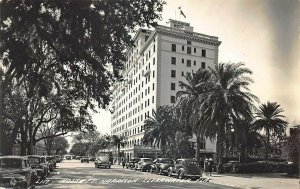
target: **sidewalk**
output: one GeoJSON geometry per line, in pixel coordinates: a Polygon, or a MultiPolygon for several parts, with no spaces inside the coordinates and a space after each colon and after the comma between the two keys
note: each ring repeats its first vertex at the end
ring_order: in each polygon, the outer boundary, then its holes
{"type": "Polygon", "coordinates": [[[205,178],[209,178],[210,180],[209,182],[222,185],[225,185],[237,188],[241,188],[262,189],[299,189],[299,178],[290,178],[286,176],[287,175],[283,173],[279,173],[257,174],[229,174],[219,175],[215,173],[212,174],[212,176],[206,176],[204,172],[203,177],[205,178]]]}

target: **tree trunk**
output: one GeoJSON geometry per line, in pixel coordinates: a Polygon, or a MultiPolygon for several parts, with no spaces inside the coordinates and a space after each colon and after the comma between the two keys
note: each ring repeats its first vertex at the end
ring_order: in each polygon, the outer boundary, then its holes
{"type": "Polygon", "coordinates": [[[269,145],[270,140],[270,136],[269,127],[266,128],[267,139],[266,144],[265,155],[265,159],[268,160],[269,149],[270,143],[269,145]]]}
{"type": "Polygon", "coordinates": [[[197,132],[196,137],[196,149],[195,158],[199,165],[200,161],[200,152],[201,138],[199,134],[197,132]]]}
{"type": "Polygon", "coordinates": [[[217,172],[220,174],[224,173],[223,159],[224,151],[224,140],[225,132],[224,127],[222,124],[221,127],[220,125],[218,129],[217,142],[217,164],[218,162],[217,172]]]}
{"type": "Polygon", "coordinates": [[[21,149],[21,156],[23,156],[27,155],[26,150],[27,136],[25,132],[21,132],[21,141],[20,145],[21,149]]]}

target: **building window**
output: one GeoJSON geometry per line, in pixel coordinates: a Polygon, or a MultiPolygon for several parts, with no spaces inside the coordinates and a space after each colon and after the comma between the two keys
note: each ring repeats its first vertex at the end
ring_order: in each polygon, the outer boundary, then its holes
{"type": "Polygon", "coordinates": [[[152,103],[154,103],[154,96],[152,96],[152,103]]]}
{"type": "Polygon", "coordinates": [[[171,57],[171,64],[176,65],[176,57],[171,57]]]}
{"type": "Polygon", "coordinates": [[[184,63],[184,59],[182,59],[182,63],[184,63]]]}
{"type": "Polygon", "coordinates": [[[172,51],[175,52],[176,52],[176,44],[172,44],[172,51]]]}
{"type": "Polygon", "coordinates": [[[155,84],[153,82],[153,92],[155,89],[155,84]]]}
{"type": "Polygon", "coordinates": [[[191,41],[187,41],[187,44],[190,45],[191,45],[191,41]]]}
{"type": "Polygon", "coordinates": [[[206,63],[205,62],[201,62],[201,68],[204,69],[206,68],[206,63]]]}
{"type": "Polygon", "coordinates": [[[176,71],[175,70],[171,70],[171,77],[174,78],[176,77],[176,71]]]}
{"type": "Polygon", "coordinates": [[[202,57],[206,57],[206,50],[204,49],[202,49],[202,57]]]}
{"type": "Polygon", "coordinates": [[[171,96],[171,103],[175,103],[175,96],[171,96]]]}
{"type": "Polygon", "coordinates": [[[171,83],[171,90],[175,90],[175,83],[171,83]]]}
{"type": "Polygon", "coordinates": [[[155,76],[155,69],[153,72],[153,79],[155,76]]]}
{"type": "Polygon", "coordinates": [[[196,61],[194,61],[194,66],[196,66],[196,61]]]}
{"type": "Polygon", "coordinates": [[[155,52],[155,45],[153,45],[153,52],[155,52]]]}
{"type": "Polygon", "coordinates": [[[155,58],[153,58],[153,65],[155,65],[155,58]]]}
{"type": "Polygon", "coordinates": [[[184,45],[182,45],[182,51],[184,51],[184,45]]]}
{"type": "Polygon", "coordinates": [[[187,60],[187,67],[191,67],[191,60],[187,60]]]}
{"type": "Polygon", "coordinates": [[[181,72],[181,75],[184,76],[184,72],[181,72]]]}
{"type": "Polygon", "coordinates": [[[194,53],[196,53],[196,47],[194,47],[194,53]]]}
{"type": "Polygon", "coordinates": [[[187,54],[191,54],[191,47],[187,47],[187,54]]]}

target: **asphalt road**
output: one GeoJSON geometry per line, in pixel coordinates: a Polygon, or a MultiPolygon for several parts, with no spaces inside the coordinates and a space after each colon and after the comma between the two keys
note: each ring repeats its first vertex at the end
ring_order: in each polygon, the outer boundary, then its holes
{"type": "Polygon", "coordinates": [[[205,188],[224,189],[231,188],[231,187],[213,184],[214,183],[185,180],[180,180],[176,178],[171,178],[166,176],[151,174],[148,172],[143,172],[125,169],[118,165],[112,165],[111,169],[103,169],[94,167],[94,162],[86,163],[82,163],[78,160],[63,160],[63,162],[57,164],[58,168],[48,176],[46,180],[40,183],[36,188],[41,188],[45,189],[49,188],[66,189],[79,189],[83,188],[92,189],[94,188],[101,189],[151,189],[155,188],[162,189],[167,189],[172,188],[179,189],[194,189],[205,188]]]}

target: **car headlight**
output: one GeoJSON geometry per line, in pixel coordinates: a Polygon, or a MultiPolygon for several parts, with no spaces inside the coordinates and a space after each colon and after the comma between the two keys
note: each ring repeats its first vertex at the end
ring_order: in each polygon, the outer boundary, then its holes
{"type": "Polygon", "coordinates": [[[17,181],[13,178],[12,178],[9,183],[9,185],[14,187],[15,185],[16,187],[17,181]]]}

